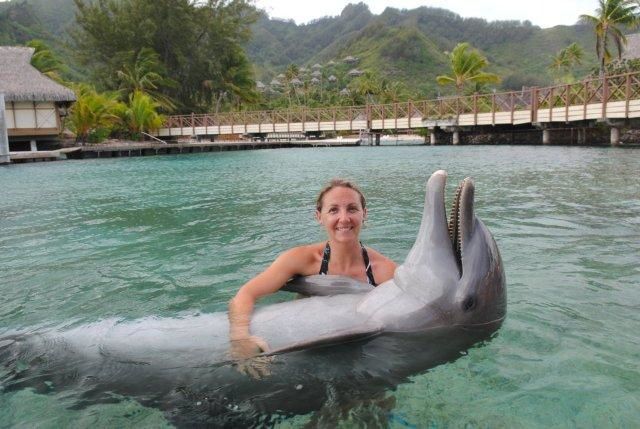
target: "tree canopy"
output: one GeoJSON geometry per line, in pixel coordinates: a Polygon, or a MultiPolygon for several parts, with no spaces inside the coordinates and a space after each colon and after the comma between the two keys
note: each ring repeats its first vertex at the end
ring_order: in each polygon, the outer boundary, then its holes
{"type": "Polygon", "coordinates": [[[156,99],[166,104],[167,99],[175,101],[178,111],[189,112],[209,111],[218,101],[222,94],[233,93],[239,102],[252,99],[254,82],[250,65],[242,47],[250,35],[250,26],[256,18],[255,10],[248,0],[211,0],[203,1],[181,0],[75,0],[78,9],[77,18],[78,25],[73,40],[80,61],[89,71],[99,90],[117,90],[125,86],[132,90],[140,90],[132,82],[146,76],[146,92],[155,91],[156,99]]]}

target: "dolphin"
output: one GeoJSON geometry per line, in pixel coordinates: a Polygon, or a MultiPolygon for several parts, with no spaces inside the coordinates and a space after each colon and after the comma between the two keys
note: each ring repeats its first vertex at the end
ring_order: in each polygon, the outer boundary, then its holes
{"type": "Polygon", "coordinates": [[[433,366],[456,359],[470,347],[491,337],[501,325],[506,315],[506,281],[502,261],[494,238],[474,211],[474,183],[470,178],[464,179],[457,188],[448,221],[445,206],[446,171],[435,171],[428,181],[422,219],[415,243],[392,279],[375,288],[352,279],[338,276],[313,276],[293,279],[282,289],[303,294],[310,297],[258,307],[251,319],[251,333],[265,339],[271,349],[248,363],[263,365],[259,380],[238,372],[238,363],[229,359],[228,321],[226,312],[168,318],[148,317],[131,321],[108,319],[85,325],[6,333],[0,336],[0,391],[29,387],[44,393],[64,391],[75,393],[79,406],[122,397],[134,398],[145,405],[159,408],[177,425],[209,424],[218,426],[237,425],[262,425],[274,415],[288,416],[316,411],[329,401],[349,400],[374,396],[433,366]]]}

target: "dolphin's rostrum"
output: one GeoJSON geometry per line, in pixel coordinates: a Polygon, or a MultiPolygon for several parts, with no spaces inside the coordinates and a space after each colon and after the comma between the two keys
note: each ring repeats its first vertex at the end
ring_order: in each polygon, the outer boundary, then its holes
{"type": "Polygon", "coordinates": [[[506,314],[505,276],[498,248],[490,232],[474,214],[474,182],[470,179],[463,180],[455,194],[451,215],[447,221],[444,197],[447,174],[441,169],[428,179],[423,215],[417,238],[404,263],[397,268],[394,278],[375,288],[348,278],[333,276],[314,276],[292,280],[284,289],[313,296],[308,298],[264,306],[255,311],[251,325],[252,334],[262,337],[270,346],[269,367],[260,381],[239,373],[229,359],[228,323],[226,314],[220,313],[174,318],[145,318],[133,321],[105,320],[69,329],[30,330],[26,333],[6,333],[0,336],[0,363],[5,369],[1,376],[2,391],[29,386],[44,392],[66,390],[78,396],[78,405],[125,396],[147,405],[161,408],[174,423],[188,425],[203,423],[218,425],[264,423],[264,416],[302,414],[319,408],[329,399],[340,402],[340,392],[345,390],[350,401],[358,394],[364,399],[395,385],[409,376],[454,359],[471,346],[491,336],[501,324],[506,314]]]}

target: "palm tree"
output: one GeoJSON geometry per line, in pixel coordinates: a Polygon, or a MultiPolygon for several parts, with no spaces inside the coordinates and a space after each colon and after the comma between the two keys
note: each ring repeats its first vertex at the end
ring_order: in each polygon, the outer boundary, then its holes
{"type": "Polygon", "coordinates": [[[610,42],[614,43],[620,59],[623,48],[626,44],[626,38],[622,31],[622,27],[633,28],[639,24],[638,13],[638,1],[632,0],[599,0],[599,7],[596,11],[596,15],[590,15],[584,14],[579,17],[581,21],[593,25],[596,38],[596,46],[597,56],[599,60],[599,73],[601,78],[604,76],[606,63],[610,61],[612,57],[609,47],[610,42]]]}
{"type": "Polygon", "coordinates": [[[134,91],[129,97],[129,104],[120,113],[121,119],[132,134],[138,134],[138,138],[142,139],[142,133],[154,129],[158,128],[162,125],[164,118],[156,112],[161,106],[159,102],[155,101],[152,97],[140,91],[134,91]]]}
{"type": "Polygon", "coordinates": [[[34,39],[27,43],[28,47],[34,48],[34,53],[31,59],[31,65],[37,69],[37,70],[59,83],[64,83],[60,75],[62,73],[66,72],[67,68],[63,62],[58,58],[56,56],[42,40],[34,39]]]}
{"type": "Polygon", "coordinates": [[[117,100],[118,96],[116,92],[102,93],[97,93],[93,87],[85,84],[79,84],[74,87],[77,100],[73,105],[67,119],[72,129],[76,135],[76,140],[80,142],[86,142],[90,134],[100,129],[111,129],[119,117],[115,113],[119,110],[120,104],[117,100]]]}
{"type": "Polygon", "coordinates": [[[459,43],[449,55],[451,66],[451,74],[437,76],[436,80],[439,85],[455,85],[457,95],[460,95],[467,84],[472,83],[476,84],[495,83],[500,83],[500,78],[495,74],[481,71],[489,64],[486,58],[478,51],[470,47],[470,43],[459,43]]]}
{"type": "Polygon", "coordinates": [[[556,79],[561,81],[563,80],[567,83],[572,83],[575,79],[571,73],[571,70],[574,66],[582,64],[582,60],[584,56],[584,52],[581,46],[574,42],[554,55],[551,59],[551,63],[549,67],[556,75],[564,75],[563,79],[556,79]]]}
{"type": "Polygon", "coordinates": [[[365,71],[365,73],[355,79],[349,84],[349,88],[359,102],[363,101],[366,103],[374,103],[378,101],[377,98],[383,93],[383,84],[379,77],[370,71],[365,71]]]}
{"type": "Polygon", "coordinates": [[[152,48],[142,48],[138,53],[129,53],[129,59],[116,74],[120,84],[119,88],[125,95],[130,95],[136,92],[142,92],[147,94],[160,103],[161,107],[168,111],[175,109],[175,103],[167,96],[161,92],[161,87],[175,87],[176,83],[165,76],[165,72],[158,55],[152,48]]]}

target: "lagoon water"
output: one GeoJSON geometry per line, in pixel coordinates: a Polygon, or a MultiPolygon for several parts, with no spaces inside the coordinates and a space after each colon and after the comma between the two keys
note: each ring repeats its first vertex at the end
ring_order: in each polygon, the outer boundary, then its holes
{"type": "MultiPolygon", "coordinates": [[[[393,427],[637,427],[640,417],[640,150],[607,148],[504,146],[492,147],[382,147],[283,149],[16,165],[0,168],[0,334],[7,329],[66,324],[70,326],[112,317],[127,319],[222,311],[239,286],[273,260],[279,252],[295,245],[324,239],[313,219],[313,201],[320,186],[334,175],[356,179],[368,197],[369,221],[361,239],[401,263],[414,241],[423,203],[425,182],[433,170],[449,170],[449,198],[459,180],[472,175],[476,184],[476,211],[493,232],[501,251],[507,275],[508,311],[506,322],[491,341],[473,348],[456,360],[416,375],[385,395],[393,405],[384,410],[381,425],[393,427]]],[[[0,427],[161,427],[170,425],[161,412],[124,397],[120,402],[77,407],[71,392],[3,391],[0,387],[0,427]]],[[[342,427],[362,426],[375,411],[363,406],[340,417],[342,427]]],[[[278,423],[282,427],[296,427],[307,423],[311,416],[299,416],[278,423]]]]}

